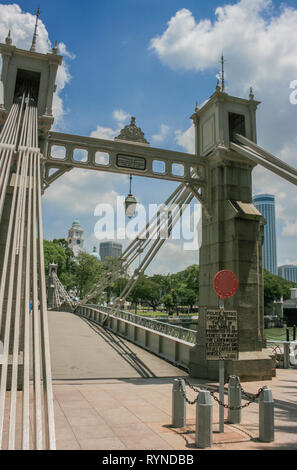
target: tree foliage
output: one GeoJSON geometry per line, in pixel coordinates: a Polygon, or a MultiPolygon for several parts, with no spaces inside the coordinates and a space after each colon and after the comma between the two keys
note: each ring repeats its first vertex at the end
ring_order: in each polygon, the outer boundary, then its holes
{"type": "Polygon", "coordinates": [[[275,300],[279,300],[282,296],[284,300],[290,298],[290,288],[297,286],[294,283],[286,280],[281,277],[272,274],[268,271],[264,269],[264,304],[266,308],[270,304],[275,300]]]}

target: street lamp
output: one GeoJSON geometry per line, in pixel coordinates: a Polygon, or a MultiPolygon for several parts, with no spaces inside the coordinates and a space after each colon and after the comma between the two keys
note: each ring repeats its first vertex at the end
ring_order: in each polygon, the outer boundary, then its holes
{"type": "Polygon", "coordinates": [[[136,210],[137,202],[136,198],[132,195],[131,187],[132,185],[132,175],[130,175],[130,190],[128,195],[125,200],[125,212],[128,217],[131,218],[134,216],[136,210]]]}

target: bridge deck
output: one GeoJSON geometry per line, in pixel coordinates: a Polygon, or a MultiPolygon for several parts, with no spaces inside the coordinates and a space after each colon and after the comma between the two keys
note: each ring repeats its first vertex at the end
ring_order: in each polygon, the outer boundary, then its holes
{"type": "Polygon", "coordinates": [[[49,324],[51,351],[52,369],[53,379],[78,379],[131,378],[175,377],[187,375],[184,371],[174,366],[158,357],[98,326],[93,324],[70,313],[49,311],[49,324]]]}

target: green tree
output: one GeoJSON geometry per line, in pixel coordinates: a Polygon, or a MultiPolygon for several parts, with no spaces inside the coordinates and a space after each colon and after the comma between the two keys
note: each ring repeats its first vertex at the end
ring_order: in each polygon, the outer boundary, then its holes
{"type": "Polygon", "coordinates": [[[169,315],[172,315],[173,313],[174,308],[175,304],[173,295],[171,294],[173,293],[166,293],[162,299],[162,301],[169,315]]]}
{"type": "Polygon", "coordinates": [[[290,288],[297,286],[294,283],[286,280],[281,277],[274,275],[267,270],[264,270],[264,304],[265,308],[275,300],[279,300],[282,297],[287,300],[290,296],[290,288]]]}
{"type": "Polygon", "coordinates": [[[101,278],[103,280],[106,270],[106,268],[102,262],[98,261],[95,257],[84,252],[80,251],[76,259],[77,264],[75,272],[75,279],[76,285],[78,292],[79,297],[82,299],[101,278]]]}
{"type": "Polygon", "coordinates": [[[67,254],[65,250],[61,244],[53,241],[44,240],[44,255],[45,269],[45,273],[47,276],[49,268],[49,264],[53,262],[58,264],[58,277],[62,273],[66,271],[67,267],[67,254]]]}
{"type": "Polygon", "coordinates": [[[198,292],[188,288],[183,285],[177,290],[178,301],[179,305],[189,307],[190,311],[192,310],[193,304],[194,306],[197,301],[198,297],[198,292]]]}

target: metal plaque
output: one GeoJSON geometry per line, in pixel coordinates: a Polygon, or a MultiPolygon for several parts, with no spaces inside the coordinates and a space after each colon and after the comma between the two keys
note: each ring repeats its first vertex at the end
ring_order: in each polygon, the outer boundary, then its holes
{"type": "Polygon", "coordinates": [[[118,167],[131,169],[136,170],[142,170],[142,171],[146,170],[146,162],[145,158],[133,156],[118,154],[116,158],[116,163],[118,167]]]}
{"type": "Polygon", "coordinates": [[[206,319],[206,360],[238,360],[238,328],[237,311],[226,311],[217,309],[215,310],[207,310],[206,319]]]}

